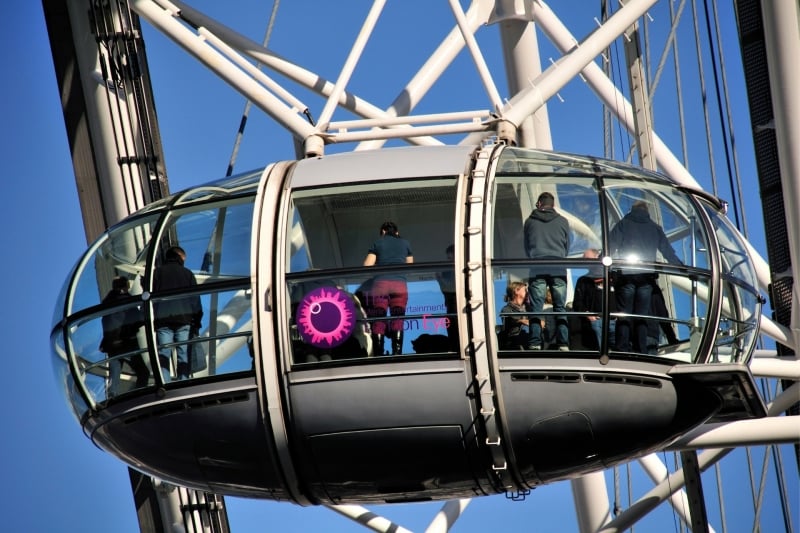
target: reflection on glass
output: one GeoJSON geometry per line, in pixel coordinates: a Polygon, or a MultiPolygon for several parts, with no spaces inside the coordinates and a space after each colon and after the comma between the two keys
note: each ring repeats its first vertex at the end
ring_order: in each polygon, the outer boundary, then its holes
{"type": "Polygon", "coordinates": [[[114,227],[97,241],[83,262],[78,273],[77,283],[73,288],[70,313],[98,305],[112,287],[112,281],[115,277],[122,276],[130,280],[131,284],[130,294],[141,294],[141,277],[144,273],[147,250],[157,216],[153,215],[148,217],[141,217],[114,227]]]}
{"type": "MultiPolygon", "coordinates": [[[[287,280],[287,294],[290,305],[288,310],[294,363],[310,363],[392,355],[387,349],[376,349],[372,332],[374,323],[382,319],[369,317],[364,306],[372,279],[363,272],[337,275],[332,272],[315,276],[303,275],[301,279],[287,280]]],[[[402,321],[404,336],[399,355],[452,353],[458,345],[454,314],[448,313],[447,298],[438,281],[446,272],[415,267],[401,270],[406,278],[409,298],[405,314],[394,318],[402,321]]]]}
{"type": "Polygon", "coordinates": [[[289,273],[298,273],[307,271],[361,267],[371,244],[377,238],[377,231],[386,221],[393,221],[400,229],[401,236],[410,243],[415,263],[443,261],[446,247],[453,243],[454,235],[453,227],[456,215],[456,181],[453,177],[440,179],[408,180],[297,190],[292,193],[286,233],[287,263],[285,267],[289,273]]]}
{"type": "MultiPolygon", "coordinates": [[[[185,353],[187,361],[186,379],[194,379],[217,375],[249,371],[253,370],[251,293],[249,287],[236,290],[201,293],[200,297],[204,320],[203,327],[184,338],[161,344],[159,349],[166,355],[162,363],[165,382],[180,378],[178,353],[185,353]]],[[[153,305],[166,300],[153,297],[153,305]]]]}
{"type": "Polygon", "coordinates": [[[163,233],[167,237],[161,246],[165,249],[177,244],[186,251],[186,266],[192,270],[200,283],[232,276],[237,277],[249,276],[250,264],[251,229],[253,213],[253,197],[248,197],[199,209],[172,212],[163,233]]]}
{"type": "Polygon", "coordinates": [[[608,253],[615,258],[631,262],[662,262],[706,269],[710,268],[706,239],[701,214],[690,196],[669,186],[648,183],[646,187],[634,187],[628,181],[606,179],[603,184],[607,194],[608,218],[610,232],[608,253]],[[631,252],[630,239],[649,245],[646,249],[631,252]],[[633,228],[624,235],[620,234],[623,228],[633,228]]]}
{"type": "Polygon", "coordinates": [[[83,416],[89,408],[76,387],[76,382],[72,379],[67,362],[64,338],[60,330],[52,335],[51,340],[51,344],[53,348],[52,355],[52,361],[55,379],[58,386],[62,388],[69,408],[76,420],[80,422],[83,416]]]}

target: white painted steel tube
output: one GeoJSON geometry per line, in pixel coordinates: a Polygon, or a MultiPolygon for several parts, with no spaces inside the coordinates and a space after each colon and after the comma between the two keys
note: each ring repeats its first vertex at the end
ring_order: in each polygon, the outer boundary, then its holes
{"type": "Polygon", "coordinates": [[[442,508],[435,516],[424,533],[446,533],[463,513],[471,501],[471,499],[460,499],[458,500],[452,500],[445,503],[442,508]]]}
{"type": "Polygon", "coordinates": [[[220,53],[205,43],[203,38],[190,31],[166,11],[147,0],[133,0],[131,6],[134,11],[160,31],[172,39],[222,78],[235,87],[285,128],[299,138],[304,139],[315,134],[315,129],[306,121],[291,111],[291,109],[229,61],[220,53]]]}
{"type": "Polygon", "coordinates": [[[594,533],[610,520],[611,513],[604,473],[602,471],[585,475],[571,481],[571,485],[574,503],[577,514],[580,533],[594,533]]]}
{"type": "Polygon", "coordinates": [[[795,340],[794,347],[800,344],[800,262],[800,236],[797,231],[800,226],[800,212],[797,208],[800,204],[800,98],[800,78],[797,74],[797,67],[800,63],[800,5],[797,0],[774,0],[760,3],[764,26],[764,39],[766,50],[772,103],[786,221],[790,261],[794,281],[792,291],[792,309],[790,325],[795,340]]]}
{"type": "Polygon", "coordinates": [[[375,0],[360,30],[344,64],[331,93],[328,98],[318,120],[322,127],[326,124],[330,122],[334,111],[346,87],[359,60],[369,38],[385,5],[385,0],[375,0]]]}
{"type": "Polygon", "coordinates": [[[381,533],[412,533],[411,531],[395,524],[389,520],[374,513],[362,506],[356,505],[327,505],[326,507],[350,519],[368,529],[381,533]]]}
{"type": "Polygon", "coordinates": [[[792,416],[778,416],[749,420],[743,420],[725,423],[706,424],[690,432],[667,447],[670,450],[683,450],[700,449],[714,447],[734,447],[776,444],[790,444],[800,442],[800,415],[792,416]]]}
{"type": "MultiPolygon", "coordinates": [[[[660,483],[668,479],[669,471],[660,459],[655,454],[651,454],[637,460],[643,469],[654,483],[660,483]]],[[[689,503],[685,491],[681,490],[670,495],[669,500],[675,512],[678,514],[685,525],[690,526],[692,522],[689,512],[689,503]]],[[[709,533],[713,533],[714,529],[709,527],[709,533]]]]}

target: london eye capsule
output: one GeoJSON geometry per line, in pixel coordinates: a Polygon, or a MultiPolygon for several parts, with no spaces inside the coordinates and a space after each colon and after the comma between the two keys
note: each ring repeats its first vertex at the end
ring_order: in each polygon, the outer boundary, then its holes
{"type": "Polygon", "coordinates": [[[724,203],[701,192],[681,188],[663,176],[613,161],[497,145],[481,147],[413,147],[349,153],[273,164],[262,170],[192,188],[153,204],[109,229],[77,263],[57,302],[51,339],[56,374],[74,414],[89,440],[137,470],[183,486],[216,493],[310,504],[413,501],[525,492],[538,485],[595,471],[657,450],[703,422],[764,416],[748,365],[757,338],[761,301],[745,245],[724,215],[724,203]],[[400,261],[382,261],[374,244],[388,231],[404,243],[400,261]],[[164,283],[177,272],[187,275],[182,283],[164,283]]]}

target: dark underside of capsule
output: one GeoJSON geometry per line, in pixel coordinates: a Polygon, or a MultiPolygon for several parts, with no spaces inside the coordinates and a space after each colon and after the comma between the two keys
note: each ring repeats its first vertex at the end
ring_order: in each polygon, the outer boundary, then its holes
{"type": "Polygon", "coordinates": [[[96,443],[134,467],[173,483],[222,494],[280,500],[320,503],[388,502],[442,500],[519,490],[601,469],[649,453],[710,417],[723,403],[716,393],[690,380],[674,380],[651,372],[587,369],[544,370],[534,367],[501,372],[503,443],[507,471],[498,472],[486,436],[484,419],[476,413],[474,388],[466,385],[466,374],[453,370],[407,375],[388,374],[356,379],[307,380],[290,386],[291,417],[285,448],[280,447],[260,416],[254,381],[248,377],[222,391],[209,384],[176,389],[163,398],[141,397],[118,403],[84,424],[96,443]],[[513,479],[514,487],[503,483],[513,479]]]}

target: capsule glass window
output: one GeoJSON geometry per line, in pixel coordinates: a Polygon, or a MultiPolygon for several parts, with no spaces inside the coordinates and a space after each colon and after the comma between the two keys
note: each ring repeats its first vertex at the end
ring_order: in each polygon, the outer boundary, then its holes
{"type": "Polygon", "coordinates": [[[454,241],[456,209],[456,178],[434,178],[425,180],[403,180],[298,190],[291,195],[287,244],[286,306],[294,363],[312,363],[343,359],[357,359],[382,355],[449,354],[455,352],[455,326],[453,258],[446,252],[454,241]],[[396,239],[387,234],[385,246],[376,243],[384,238],[381,230],[388,223],[388,233],[396,233],[396,239]],[[381,250],[371,261],[367,261],[370,250],[381,250]]]}

